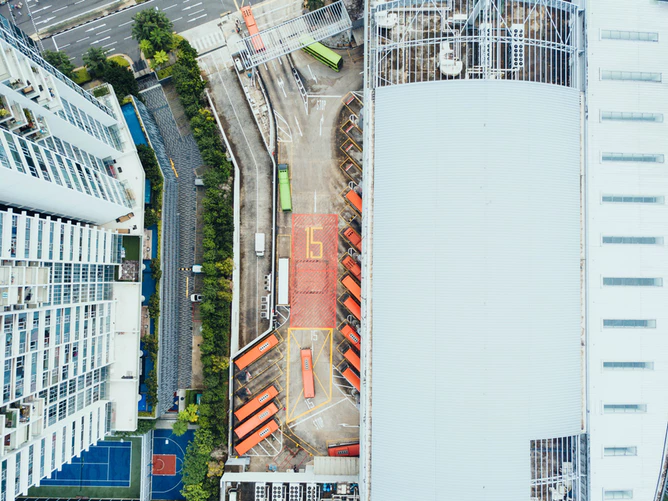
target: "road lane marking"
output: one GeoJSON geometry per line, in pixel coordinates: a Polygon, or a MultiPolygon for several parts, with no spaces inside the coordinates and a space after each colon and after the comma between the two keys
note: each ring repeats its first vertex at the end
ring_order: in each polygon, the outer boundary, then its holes
{"type": "Polygon", "coordinates": [[[296,116],[293,115],[294,118],[297,125],[299,134],[303,137],[303,134],[301,130],[300,125],[296,116]]]}
{"type": "Polygon", "coordinates": [[[173,4],[173,5],[166,7],[163,9],[161,10],[165,11],[172,8],[177,6],[179,4],[173,4]]]}
{"type": "Polygon", "coordinates": [[[114,41],[114,42],[101,46],[104,47],[109,47],[116,44],[117,42],[118,44],[118,41],[114,41]]]}
{"type": "Polygon", "coordinates": [[[132,36],[127,36],[129,37],[125,37],[124,40],[127,40],[132,38],[132,36]]]}
{"type": "Polygon", "coordinates": [[[106,26],[106,23],[100,25],[95,27],[91,27],[90,29],[85,30],[85,32],[88,32],[93,31],[102,27],[106,26]]]}
{"type": "Polygon", "coordinates": [[[63,6],[65,7],[62,7],[58,9],[52,11],[52,13],[54,13],[58,12],[67,8],[67,6],[63,6]]]}
{"type": "Polygon", "coordinates": [[[188,10],[200,5],[202,5],[202,2],[199,2],[199,3],[188,6],[182,9],[182,11],[188,10]]]}
{"type": "Polygon", "coordinates": [[[183,19],[183,17],[179,17],[179,18],[174,19],[171,21],[175,22],[179,20],[183,19]]]}
{"type": "Polygon", "coordinates": [[[69,46],[72,44],[66,44],[68,45],[64,45],[59,48],[63,49],[64,49],[64,48],[69,46]]]}
{"type": "Polygon", "coordinates": [[[90,45],[96,44],[111,38],[112,37],[108,36],[102,39],[96,40],[90,43],[90,45]]]}
{"type": "Polygon", "coordinates": [[[111,29],[108,29],[104,30],[95,34],[95,36],[98,36],[104,33],[111,31],[111,29]]]}
{"type": "Polygon", "coordinates": [[[53,19],[55,19],[56,16],[51,16],[53,17],[50,17],[43,21],[40,21],[34,24],[43,24],[48,22],[53,19]]]}
{"type": "Polygon", "coordinates": [[[188,16],[192,16],[199,13],[204,11],[206,9],[201,9],[192,13],[188,14],[188,16]]]}
{"type": "Polygon", "coordinates": [[[309,64],[307,64],[307,66],[311,75],[311,76],[314,80],[316,84],[317,83],[317,79],[314,74],[309,64]]]}
{"type": "Polygon", "coordinates": [[[203,14],[203,15],[196,17],[192,19],[188,20],[188,23],[195,21],[202,18],[207,17],[207,14],[203,14]]]}
{"type": "Polygon", "coordinates": [[[74,3],[76,4],[73,5],[76,5],[84,2],[86,0],[80,0],[74,3]]]}
{"type": "Polygon", "coordinates": [[[88,36],[86,37],[76,41],[75,43],[79,43],[86,40],[90,38],[90,36],[88,36]]]}
{"type": "Polygon", "coordinates": [[[119,27],[124,26],[130,24],[134,22],[134,20],[130,20],[130,21],[120,24],[119,27]]]}

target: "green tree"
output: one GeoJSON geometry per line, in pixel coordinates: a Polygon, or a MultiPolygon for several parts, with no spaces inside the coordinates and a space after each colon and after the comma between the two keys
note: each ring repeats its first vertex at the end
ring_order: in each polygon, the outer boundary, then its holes
{"type": "Polygon", "coordinates": [[[169,58],[167,54],[164,50],[161,50],[154,53],[153,60],[154,64],[159,65],[163,64],[167,62],[168,62],[169,58]]]}
{"type": "MultiPolygon", "coordinates": [[[[150,35],[153,30],[158,29],[170,34],[170,43],[171,41],[171,33],[173,26],[173,24],[162,11],[157,10],[153,8],[149,8],[139,12],[133,17],[134,23],[132,30],[132,36],[137,42],[141,42],[143,40],[151,40],[150,35]]],[[[159,48],[155,44],[154,47],[159,48]]]]}
{"type": "Polygon", "coordinates": [[[120,100],[129,94],[139,98],[139,90],[138,85],[131,70],[123,67],[115,61],[108,61],[103,75],[102,76],[107,83],[111,84],[118,99],[120,100]]]}
{"type": "Polygon", "coordinates": [[[193,423],[197,422],[199,418],[198,413],[198,404],[189,404],[183,411],[179,412],[178,419],[187,421],[188,422],[193,423]]]}
{"type": "Polygon", "coordinates": [[[172,429],[173,433],[177,436],[181,436],[187,432],[188,428],[188,422],[180,419],[178,419],[178,420],[174,422],[172,429]]]}
{"type": "Polygon", "coordinates": [[[203,488],[202,482],[197,484],[192,484],[184,485],[184,488],[180,491],[187,501],[208,501],[209,497],[209,492],[203,488]]]}
{"type": "Polygon", "coordinates": [[[150,40],[146,39],[144,39],[139,42],[139,45],[140,49],[146,58],[152,58],[155,51],[155,50],[150,40]]]}
{"type": "Polygon", "coordinates": [[[211,358],[211,363],[213,371],[222,372],[226,371],[229,367],[229,358],[224,356],[214,355],[211,358]]]}
{"type": "Polygon", "coordinates": [[[164,51],[172,49],[173,32],[169,31],[159,28],[154,28],[149,35],[149,39],[155,49],[164,51]]]}
{"type": "Polygon", "coordinates": [[[46,61],[52,65],[60,71],[67,77],[72,78],[74,67],[68,55],[64,52],[53,51],[49,50],[42,51],[42,55],[46,61]]]}
{"type": "Polygon", "coordinates": [[[99,47],[90,47],[87,52],[83,56],[83,61],[91,76],[96,77],[103,77],[110,63],[107,59],[107,50],[99,47]]]}

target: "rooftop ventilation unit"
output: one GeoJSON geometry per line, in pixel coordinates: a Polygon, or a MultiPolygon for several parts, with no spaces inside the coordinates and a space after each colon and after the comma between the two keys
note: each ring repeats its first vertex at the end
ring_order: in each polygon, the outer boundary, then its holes
{"type": "Polygon", "coordinates": [[[310,483],[306,485],[306,501],[319,501],[320,499],[320,491],[318,485],[315,483],[310,483]]]}
{"type": "Polygon", "coordinates": [[[524,43],[525,33],[523,24],[514,24],[510,26],[511,46],[511,60],[513,69],[519,69],[524,67],[524,43]]]}
{"type": "Polygon", "coordinates": [[[266,483],[256,483],[255,486],[255,501],[266,501],[267,497],[267,487],[266,483]]]}
{"type": "Polygon", "coordinates": [[[456,56],[454,51],[451,46],[450,42],[442,42],[441,45],[439,55],[439,66],[442,74],[446,76],[455,76],[460,74],[463,68],[463,64],[459,57],[456,56]]]}
{"type": "Polygon", "coordinates": [[[480,61],[480,66],[486,69],[491,68],[492,62],[492,43],[491,45],[492,28],[489,23],[484,23],[479,26],[480,43],[479,41],[480,51],[479,57],[480,61]]]}
{"type": "Polygon", "coordinates": [[[288,489],[288,497],[289,501],[301,501],[303,497],[302,494],[302,488],[301,484],[297,483],[290,483],[288,489]]]}
{"type": "Polygon", "coordinates": [[[398,21],[398,14],[389,12],[386,10],[382,10],[374,13],[375,22],[378,27],[386,29],[390,29],[397,25],[398,21]]]}
{"type": "Polygon", "coordinates": [[[285,486],[281,483],[272,483],[271,491],[272,501],[285,501],[285,486]]]}

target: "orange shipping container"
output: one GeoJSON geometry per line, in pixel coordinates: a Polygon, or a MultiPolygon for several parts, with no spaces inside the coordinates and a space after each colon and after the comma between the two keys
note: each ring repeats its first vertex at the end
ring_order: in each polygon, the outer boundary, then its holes
{"type": "Polygon", "coordinates": [[[278,391],[275,386],[271,386],[243,406],[234,413],[238,421],[241,422],[260,408],[278,395],[278,391]]]}

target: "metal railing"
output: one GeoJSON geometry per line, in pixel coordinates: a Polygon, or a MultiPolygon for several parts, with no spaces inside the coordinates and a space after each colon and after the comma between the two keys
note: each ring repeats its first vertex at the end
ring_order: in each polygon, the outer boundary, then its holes
{"type": "Polygon", "coordinates": [[[5,18],[0,19],[0,37],[28,57],[35,63],[55,76],[69,87],[101,110],[112,118],[116,119],[114,112],[105,105],[96,99],[93,95],[86,91],[45,60],[38,52],[37,47],[31,48],[24,41],[20,40],[12,33],[10,33],[8,26],[10,26],[9,21],[5,18]]]}

